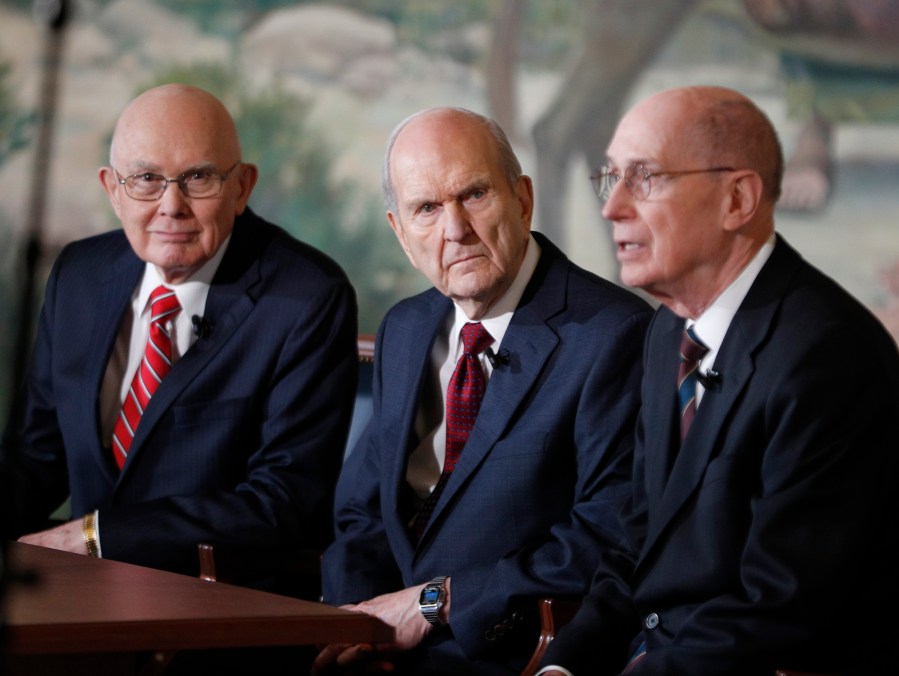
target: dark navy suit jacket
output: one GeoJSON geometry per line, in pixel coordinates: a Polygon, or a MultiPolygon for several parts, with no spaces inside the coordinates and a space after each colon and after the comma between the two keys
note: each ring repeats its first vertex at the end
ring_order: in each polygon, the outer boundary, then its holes
{"type": "Polygon", "coordinates": [[[158,388],[142,417],[124,470],[119,473],[101,439],[98,406],[101,383],[122,321],[144,269],[120,229],[71,244],[62,251],[50,275],[25,391],[24,414],[9,425],[0,456],[0,508],[5,536],[13,536],[42,527],[49,513],[71,493],[73,518],[98,508],[102,553],[105,558],[196,574],[198,541],[249,550],[257,555],[289,545],[323,549],[332,538],[332,499],[352,410],[356,381],[356,309],[354,292],[342,270],[332,260],[247,210],[236,222],[230,242],[210,288],[204,316],[211,328],[184,354],[158,388]]]}
{"type": "Polygon", "coordinates": [[[617,545],[622,534],[617,518],[628,484],[640,382],[640,352],[650,309],[632,294],[575,266],[545,238],[535,233],[542,250],[540,262],[516,310],[500,347],[510,358],[493,371],[474,428],[420,542],[415,542],[406,527],[411,511],[405,474],[409,452],[418,444],[413,425],[429,375],[432,344],[454,309],[450,301],[434,289],[395,305],[380,326],[375,351],[373,420],[346,463],[338,490],[337,539],[324,556],[323,571],[324,601],[340,604],[359,601],[421,583],[441,574],[452,576],[450,626],[430,633],[425,644],[433,665],[449,674],[520,670],[534,648],[536,636],[530,623],[539,597],[550,595],[579,596],[586,592],[601,550],[617,545]]]}
{"type": "Polygon", "coordinates": [[[626,522],[635,557],[628,563],[604,561],[582,611],[550,646],[545,662],[565,666],[577,675],[619,673],[628,659],[634,632],[649,650],[628,674],[773,674],[775,667],[836,673],[883,673],[883,661],[896,643],[896,622],[879,620],[899,599],[896,553],[899,549],[899,474],[899,358],[895,342],[867,310],[780,239],[734,318],[713,365],[721,378],[708,386],[684,445],[677,452],[676,383],[679,340],[685,321],[664,308],[656,314],[647,339],[642,409],[638,432],[632,505],[626,522]]]}

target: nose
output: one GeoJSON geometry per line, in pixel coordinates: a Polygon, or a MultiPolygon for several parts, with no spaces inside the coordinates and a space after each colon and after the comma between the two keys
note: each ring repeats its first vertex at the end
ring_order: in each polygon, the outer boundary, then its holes
{"type": "Polygon", "coordinates": [[[622,220],[622,216],[626,216],[629,211],[633,209],[634,198],[628,189],[624,180],[619,180],[612,188],[608,198],[602,208],[602,215],[604,219],[609,221],[622,220]]]}
{"type": "Polygon", "coordinates": [[[165,215],[172,217],[185,214],[189,211],[189,202],[184,193],[177,182],[170,182],[162,196],[159,198],[161,212],[165,215]]]}
{"type": "Polygon", "coordinates": [[[462,206],[457,203],[451,203],[444,209],[444,239],[448,241],[461,242],[471,231],[471,224],[467,212],[462,206]]]}

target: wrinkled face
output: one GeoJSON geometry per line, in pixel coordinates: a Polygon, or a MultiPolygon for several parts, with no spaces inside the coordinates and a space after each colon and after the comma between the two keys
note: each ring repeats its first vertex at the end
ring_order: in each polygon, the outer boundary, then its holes
{"type": "MultiPolygon", "coordinates": [[[[613,223],[613,236],[621,269],[621,281],[628,286],[639,287],[666,304],[669,300],[695,297],[696,289],[720,263],[721,252],[726,250],[723,230],[724,184],[721,173],[696,173],[687,175],[651,177],[651,194],[643,201],[633,198],[623,179],[615,186],[603,210],[603,217],[613,223]]],[[[708,167],[708,161],[685,138],[684,130],[694,110],[683,100],[668,95],[655,97],[635,108],[623,118],[607,150],[608,165],[621,175],[633,164],[642,163],[651,171],[679,171],[708,167]]]]}
{"type": "Polygon", "coordinates": [[[528,242],[533,201],[530,178],[522,177],[514,187],[509,185],[499,165],[495,140],[481,124],[470,118],[444,111],[425,115],[410,122],[397,137],[391,156],[390,172],[397,199],[397,213],[389,212],[388,219],[410,261],[437,289],[463,306],[472,319],[478,318],[509,288],[519,270],[528,242]]]}
{"type": "Polygon", "coordinates": [[[240,163],[240,150],[230,117],[216,100],[196,90],[168,86],[151,91],[136,99],[123,114],[115,132],[111,156],[112,166],[100,169],[100,179],[133,249],[140,258],[155,265],[167,282],[174,283],[183,281],[213,257],[232,230],[235,217],[243,212],[256,179],[256,167],[240,163]],[[151,201],[139,201],[127,195],[119,180],[135,174],[154,174],[173,179],[187,172],[201,170],[224,174],[233,167],[218,196],[207,198],[192,198],[185,195],[177,183],[169,183],[161,198],[151,201]]]}

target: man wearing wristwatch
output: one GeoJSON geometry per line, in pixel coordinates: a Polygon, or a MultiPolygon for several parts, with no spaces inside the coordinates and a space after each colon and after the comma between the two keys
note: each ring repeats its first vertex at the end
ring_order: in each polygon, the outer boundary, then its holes
{"type": "Polygon", "coordinates": [[[501,129],[491,120],[461,109],[433,109],[416,114],[399,125],[388,143],[384,181],[388,220],[409,259],[436,287],[394,306],[381,324],[375,346],[372,422],[345,463],[338,486],[336,513],[337,538],[323,558],[323,600],[380,617],[396,629],[396,641],[388,646],[330,645],[321,652],[314,668],[319,673],[365,661],[387,662],[400,673],[491,674],[518,673],[537,643],[537,599],[546,596],[583,596],[601,552],[618,544],[621,532],[616,513],[628,486],[640,377],[640,351],[650,309],[636,296],[575,266],[546,237],[530,231],[534,193],[501,129]]]}
{"type": "Polygon", "coordinates": [[[241,561],[265,559],[273,565],[247,565],[233,571],[232,582],[317,598],[316,581],[298,583],[298,575],[270,571],[296,548],[323,549],[332,539],[331,505],[352,409],[357,374],[355,294],[344,272],[329,258],[253,213],[248,204],[259,171],[243,160],[235,122],[223,104],[209,92],[174,82],[153,88],[136,97],[122,113],[113,133],[109,165],[100,168],[99,179],[123,227],[66,245],[49,276],[32,357],[18,401],[0,445],[0,538],[192,575],[198,574],[197,544],[207,543],[241,561]],[[70,496],[71,520],[51,526],[47,518],[70,496]]]}

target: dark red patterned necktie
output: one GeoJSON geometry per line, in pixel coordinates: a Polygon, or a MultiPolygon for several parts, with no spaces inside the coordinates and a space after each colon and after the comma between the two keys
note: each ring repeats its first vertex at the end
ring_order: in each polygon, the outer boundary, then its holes
{"type": "Polygon", "coordinates": [[[434,507],[462,452],[478,414],[486,386],[486,381],[479,357],[492,343],[493,339],[480,322],[465,324],[462,330],[463,354],[458,361],[448,386],[446,397],[446,449],[443,469],[440,477],[433,491],[417,514],[413,523],[413,529],[419,538],[428,522],[434,507]]]}
{"type": "Polygon", "coordinates": [[[180,311],[181,307],[174,292],[163,286],[159,286],[150,294],[151,308],[150,330],[144,356],[135,374],[115,426],[112,442],[114,457],[120,470],[124,465],[135,433],[144,410],[162,380],[171,371],[172,361],[172,346],[171,337],[166,325],[180,311]]]}
{"type": "Polygon", "coordinates": [[[683,332],[680,348],[680,364],[678,374],[678,393],[681,423],[681,442],[685,438],[694,417],[696,409],[695,400],[696,395],[697,373],[700,361],[708,351],[708,347],[703,344],[690,327],[683,332]]]}

